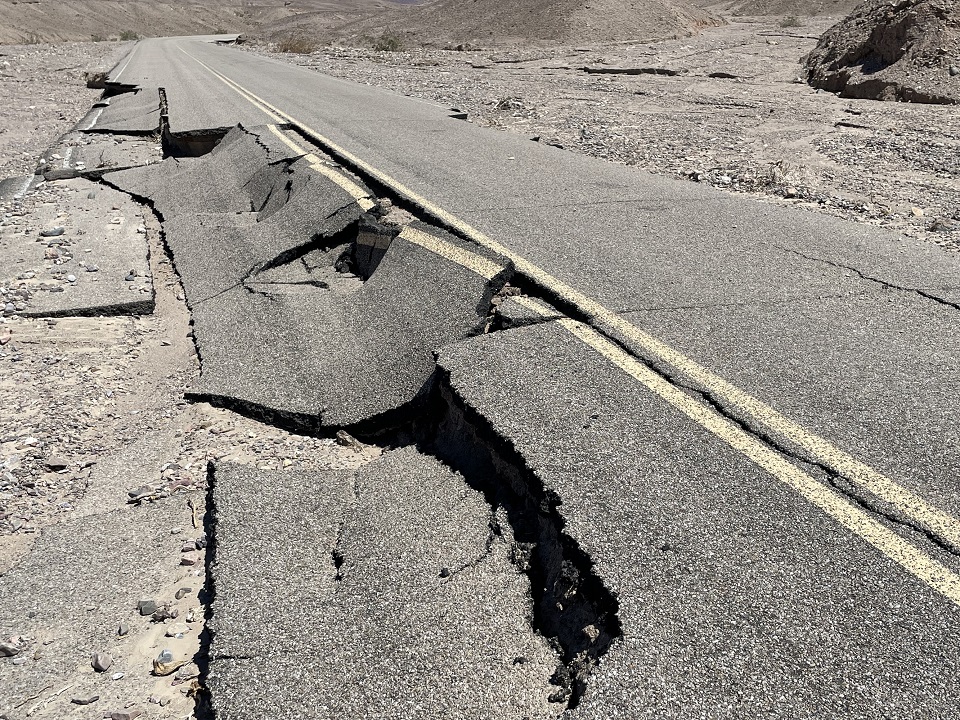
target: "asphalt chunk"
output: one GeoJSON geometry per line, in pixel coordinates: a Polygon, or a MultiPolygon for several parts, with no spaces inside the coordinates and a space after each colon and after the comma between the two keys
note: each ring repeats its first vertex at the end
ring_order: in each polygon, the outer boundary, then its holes
{"type": "Polygon", "coordinates": [[[352,486],[338,473],[269,472],[236,466],[219,466],[214,473],[216,559],[213,566],[214,598],[208,684],[217,718],[268,718],[297,714],[313,717],[532,718],[557,717],[557,706],[549,702],[557,659],[548,642],[530,628],[529,580],[510,562],[510,530],[497,524],[495,512],[455,472],[410,447],[388,453],[359,471],[352,486]],[[299,532],[309,541],[290,542],[299,532]],[[264,486],[278,499],[262,497],[264,486]],[[284,526],[274,538],[271,530],[284,526]]]}

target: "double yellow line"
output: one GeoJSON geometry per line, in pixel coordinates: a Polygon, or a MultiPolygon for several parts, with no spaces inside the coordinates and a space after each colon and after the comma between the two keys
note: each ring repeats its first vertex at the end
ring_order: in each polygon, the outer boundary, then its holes
{"type": "MultiPolygon", "coordinates": [[[[709,432],[789,487],[919,579],[960,606],[960,575],[923,550],[900,536],[850,500],[807,473],[712,408],[672,384],[595,329],[613,337],[692,380],[752,422],[776,434],[805,451],[814,460],[883,501],[953,548],[960,548],[960,521],[956,518],[760,401],[546,271],[432,202],[206,64],[181,48],[183,52],[275,121],[289,123],[330,152],[419,207],[462,236],[513,263],[517,273],[592,320],[592,327],[571,319],[558,320],[559,325],[709,432]]],[[[435,236],[407,227],[400,236],[488,278],[499,272],[497,265],[435,236]]],[[[291,140],[276,127],[270,129],[290,147],[306,157],[312,168],[328,177],[362,203],[373,203],[367,193],[358,185],[291,140]]],[[[549,311],[537,301],[521,299],[529,308],[544,315],[549,311]]]]}

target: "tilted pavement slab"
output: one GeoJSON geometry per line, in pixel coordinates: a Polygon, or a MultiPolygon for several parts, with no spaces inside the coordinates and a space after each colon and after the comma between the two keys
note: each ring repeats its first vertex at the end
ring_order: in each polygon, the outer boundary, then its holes
{"type": "Polygon", "coordinates": [[[146,86],[134,92],[125,93],[108,98],[105,106],[94,108],[77,126],[77,130],[94,133],[105,132],[120,134],[145,135],[159,132],[161,128],[161,99],[157,86],[146,86]]]}
{"type": "Polygon", "coordinates": [[[511,538],[508,527],[501,527],[483,497],[448,468],[410,447],[391,452],[358,471],[355,480],[338,473],[268,472],[237,466],[217,466],[214,483],[216,559],[212,568],[216,595],[213,605],[210,671],[208,684],[217,718],[270,718],[300,715],[316,718],[515,718],[556,717],[557,707],[549,701],[557,658],[547,642],[532,630],[528,579],[510,562],[511,538]]]}
{"type": "Polygon", "coordinates": [[[147,314],[153,311],[154,297],[142,207],[125,194],[84,179],[57,181],[58,203],[34,206],[28,215],[24,234],[0,234],[0,248],[7,286],[25,291],[29,296],[19,314],[33,316],[147,314]],[[62,227],[63,234],[47,237],[39,233],[62,227]]]}
{"type": "MultiPolygon", "coordinates": [[[[960,607],[782,482],[605,358],[559,322],[547,323],[478,337],[443,349],[438,360],[451,412],[437,439],[441,454],[469,465],[470,455],[463,456],[457,416],[482,416],[488,443],[526,469],[552,500],[567,535],[592,562],[592,571],[616,599],[622,632],[588,678],[586,691],[570,718],[649,717],[752,717],[764,714],[799,718],[900,716],[955,718],[960,637],[960,607]]],[[[956,573],[957,558],[877,515],[874,520],[956,573]]],[[[822,478],[811,476],[812,494],[832,492],[822,478]]],[[[723,431],[736,438],[737,427],[730,422],[723,431]]]]}
{"type": "Polygon", "coordinates": [[[37,172],[47,180],[67,179],[80,176],[100,177],[102,173],[162,162],[162,148],[157,140],[125,136],[95,135],[72,132],[63,136],[41,156],[37,172]]]}
{"type": "MultiPolygon", "coordinates": [[[[436,349],[482,331],[490,299],[509,275],[507,267],[487,259],[492,277],[483,276],[400,236],[394,239],[375,273],[365,282],[355,281],[340,293],[335,278],[328,287],[278,285],[273,290],[268,283],[251,283],[225,292],[193,306],[196,340],[203,368],[196,394],[249,405],[333,427],[404,422],[413,416],[391,417],[413,401],[422,401],[434,368],[433,354],[436,349]]],[[[431,229],[429,234],[456,248],[467,249],[465,242],[431,229]]]]}

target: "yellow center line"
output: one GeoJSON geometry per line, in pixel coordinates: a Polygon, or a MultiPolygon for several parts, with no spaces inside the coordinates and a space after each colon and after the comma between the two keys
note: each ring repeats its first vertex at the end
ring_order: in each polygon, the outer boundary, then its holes
{"type": "Polygon", "coordinates": [[[504,271],[504,266],[498,264],[428,233],[427,233],[406,225],[398,236],[468,269],[487,280],[491,280],[504,271]]]}
{"type": "MultiPolygon", "coordinates": [[[[653,360],[667,364],[701,385],[717,398],[743,413],[756,424],[761,425],[801,447],[820,463],[891,505],[929,531],[956,547],[960,547],[960,520],[931,504],[918,494],[896,482],[775,410],[573,287],[557,278],[332,141],[296,118],[276,107],[184,51],[252,103],[283,118],[327,150],[421,208],[453,230],[492,252],[512,261],[518,274],[533,281],[547,292],[591,319],[600,328],[617,334],[643,351],[653,360]]],[[[751,459],[762,458],[760,465],[786,482],[798,492],[916,575],[960,604],[955,576],[942,565],[864,514],[845,500],[768,449],[762,457],[750,446],[751,459]],[[814,492],[807,483],[795,480],[801,475],[822,489],[814,492]],[[942,583],[935,578],[949,578],[942,583]],[[827,503],[826,496],[835,498],[827,503]]],[[[674,405],[715,434],[719,426],[705,424],[700,418],[723,418],[719,414],[691,398],[689,402],[701,409],[691,414],[670,400],[674,405]]],[[[736,445],[724,437],[728,444],[743,452],[746,446],[738,437],[736,445]]],[[[610,361],[622,356],[604,352],[610,361]]],[[[681,389],[673,388],[680,395],[689,398],[681,389]]],[[[632,356],[618,349],[625,359],[632,356]]],[[[753,440],[757,447],[766,447],[753,440]]],[[[611,348],[618,347],[606,340],[611,348]]]]}
{"type": "Polygon", "coordinates": [[[694,421],[712,433],[738,452],[785,484],[912,574],[960,606],[960,576],[885,526],[848,500],[786,460],[763,443],[662,377],[590,327],[571,319],[562,319],[557,322],[580,340],[694,421]]]}

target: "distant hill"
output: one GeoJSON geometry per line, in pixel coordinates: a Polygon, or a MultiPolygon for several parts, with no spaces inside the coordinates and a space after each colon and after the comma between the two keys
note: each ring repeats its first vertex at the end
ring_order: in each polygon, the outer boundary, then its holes
{"type": "MultiPolygon", "coordinates": [[[[664,39],[690,36],[705,27],[724,23],[719,17],[691,4],[685,0],[491,0],[434,0],[393,9],[346,23],[332,30],[316,25],[311,27],[308,14],[297,19],[297,33],[348,44],[364,44],[385,34],[398,38],[404,46],[491,45],[536,42],[582,43],[664,39]]],[[[276,39],[279,31],[294,28],[291,22],[280,22],[263,29],[270,39],[276,39]]]]}
{"type": "Polygon", "coordinates": [[[725,15],[744,16],[845,16],[855,8],[862,0],[690,0],[694,5],[725,15]]]}
{"type": "Polygon", "coordinates": [[[155,2],[142,0],[0,0],[0,43],[9,44],[117,38],[121,36],[152,36],[206,34],[221,32],[246,32],[266,24],[277,23],[302,13],[328,16],[334,25],[399,4],[391,0],[162,0],[155,2]]]}

